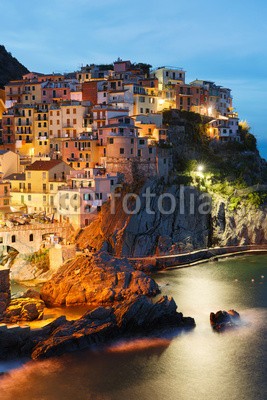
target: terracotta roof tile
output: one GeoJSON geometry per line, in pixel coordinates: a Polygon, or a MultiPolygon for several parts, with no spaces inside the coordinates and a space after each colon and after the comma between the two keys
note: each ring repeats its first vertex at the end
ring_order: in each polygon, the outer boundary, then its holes
{"type": "Polygon", "coordinates": [[[48,171],[58,165],[62,163],[62,161],[60,160],[49,160],[47,161],[36,161],[32,164],[26,167],[26,170],[41,171],[48,171]]]}

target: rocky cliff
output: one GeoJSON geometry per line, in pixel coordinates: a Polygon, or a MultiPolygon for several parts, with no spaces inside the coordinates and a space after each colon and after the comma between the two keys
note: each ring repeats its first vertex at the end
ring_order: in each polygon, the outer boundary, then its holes
{"type": "Polygon", "coordinates": [[[23,75],[29,73],[28,69],[24,66],[14,57],[8,52],[7,51],[3,45],[0,45],[0,88],[5,86],[4,85],[6,84],[11,80],[21,79],[23,75]]]}
{"type": "Polygon", "coordinates": [[[159,291],[158,286],[154,280],[140,271],[136,271],[126,259],[115,259],[105,252],[89,256],[81,256],[63,265],[60,269],[49,281],[44,284],[41,291],[41,297],[48,306],[64,306],[83,305],[87,304],[91,306],[106,305],[112,305],[115,303],[129,300],[134,296],[144,295],[149,296],[155,296],[159,291]]]}
{"type": "Polygon", "coordinates": [[[212,244],[220,246],[230,246],[256,244],[267,244],[267,210],[266,206],[256,207],[244,205],[238,208],[233,211],[229,210],[229,203],[222,199],[220,200],[214,201],[212,212],[212,244]]]}
{"type": "MultiPolygon", "coordinates": [[[[204,195],[195,188],[176,185],[166,185],[160,181],[152,180],[145,184],[140,193],[140,210],[132,215],[127,213],[123,209],[124,191],[116,201],[116,206],[113,214],[111,204],[107,204],[100,213],[95,221],[81,232],[77,238],[78,246],[82,249],[89,247],[97,249],[104,249],[118,256],[139,257],[168,254],[174,254],[213,246],[225,246],[251,244],[267,244],[267,211],[266,206],[239,205],[236,209],[231,209],[228,199],[218,196],[213,196],[212,199],[204,195]],[[176,206],[171,212],[166,214],[162,213],[159,207],[160,196],[164,193],[166,197],[162,204],[166,212],[171,209],[170,195],[175,201],[176,206]],[[154,195],[148,208],[145,199],[142,195],[149,189],[154,195]]],[[[136,204],[132,204],[133,210],[136,204]]]]}

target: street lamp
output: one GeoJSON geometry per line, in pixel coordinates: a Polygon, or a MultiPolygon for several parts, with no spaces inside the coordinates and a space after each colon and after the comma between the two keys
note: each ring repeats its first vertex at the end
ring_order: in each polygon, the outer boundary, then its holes
{"type": "Polygon", "coordinates": [[[204,166],[200,164],[200,165],[197,166],[197,171],[201,173],[204,171],[204,166]]]}

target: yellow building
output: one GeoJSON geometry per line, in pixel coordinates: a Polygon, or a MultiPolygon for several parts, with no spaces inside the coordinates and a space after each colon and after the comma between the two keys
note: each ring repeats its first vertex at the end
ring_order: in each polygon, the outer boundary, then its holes
{"type": "Polygon", "coordinates": [[[29,213],[36,212],[56,213],[55,206],[55,197],[58,192],[58,188],[66,183],[66,179],[72,169],[71,167],[62,161],[58,160],[50,160],[48,161],[36,161],[31,165],[26,167],[25,173],[21,174],[13,174],[7,177],[7,179],[11,184],[11,204],[14,206],[18,206],[25,205],[29,213]]]}
{"type": "Polygon", "coordinates": [[[5,91],[2,89],[0,89],[0,119],[2,119],[3,112],[6,110],[5,107],[5,91]]]}
{"type": "Polygon", "coordinates": [[[33,140],[34,136],[33,131],[33,121],[35,109],[35,106],[31,105],[22,105],[14,107],[14,124],[15,140],[16,150],[22,155],[28,156],[33,155],[33,140]]]}
{"type": "Polygon", "coordinates": [[[48,106],[43,104],[38,106],[34,113],[33,129],[34,133],[33,148],[34,146],[34,155],[41,156],[48,156],[50,151],[49,127],[48,112],[48,106]]]}

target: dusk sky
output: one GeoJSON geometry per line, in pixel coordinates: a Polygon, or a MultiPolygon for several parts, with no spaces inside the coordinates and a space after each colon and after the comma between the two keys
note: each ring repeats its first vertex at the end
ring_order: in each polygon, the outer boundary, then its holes
{"type": "Polygon", "coordinates": [[[57,0],[44,2],[13,0],[1,0],[1,12],[0,43],[30,70],[41,72],[66,72],[77,70],[82,64],[99,63],[111,63],[119,57],[136,62],[147,62],[155,67],[165,65],[183,67],[187,72],[187,83],[196,78],[216,81],[217,84],[232,88],[235,106],[239,112],[241,119],[247,119],[252,127],[252,132],[257,136],[262,155],[267,158],[267,103],[266,99],[267,85],[267,0],[226,0],[222,1],[210,0],[169,0],[165,1],[151,0],[100,0],[96,1],[86,0],[57,0]]]}

